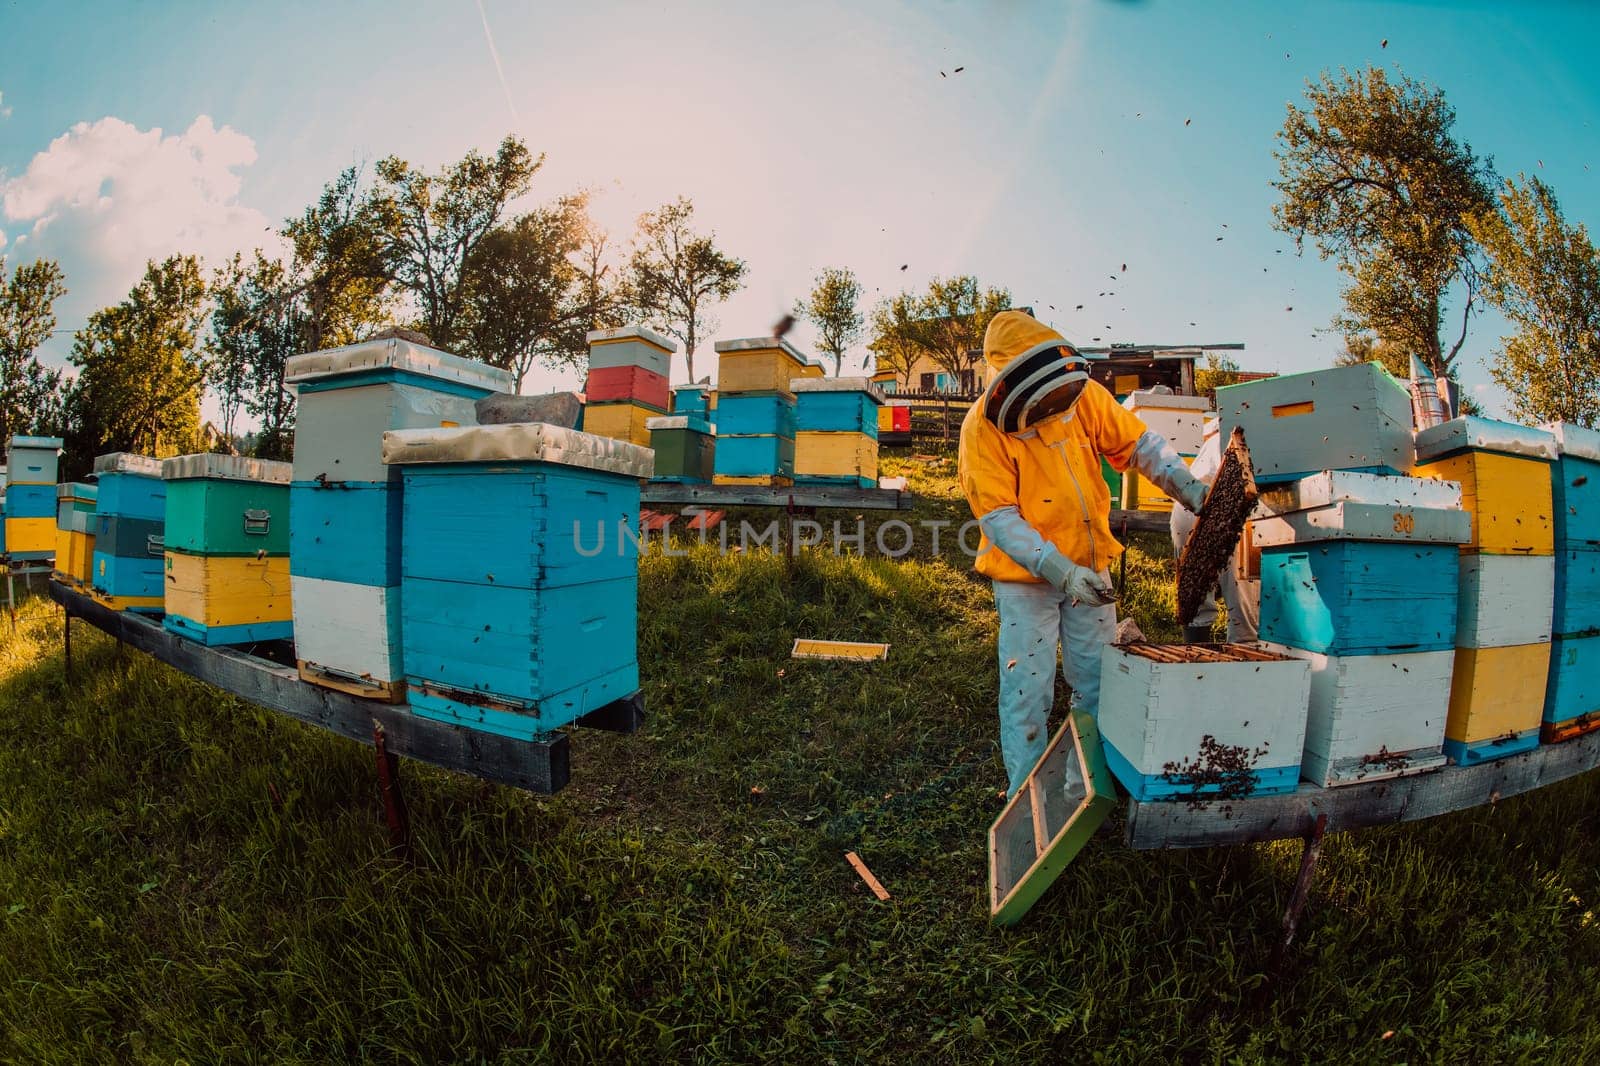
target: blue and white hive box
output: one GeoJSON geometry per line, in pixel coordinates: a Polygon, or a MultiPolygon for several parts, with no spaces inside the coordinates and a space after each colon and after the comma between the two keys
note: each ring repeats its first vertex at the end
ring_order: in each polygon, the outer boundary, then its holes
{"type": "Polygon", "coordinates": [[[384,460],[402,471],[405,485],[401,625],[407,693],[414,714],[503,735],[526,739],[555,729],[637,691],[638,516],[641,480],[653,474],[653,451],[624,442],[538,422],[447,429],[390,431],[384,435],[384,460]]]}
{"type": "Polygon", "coordinates": [[[1458,546],[1470,536],[1470,517],[1462,509],[1461,485],[1446,481],[1345,471],[1324,471],[1296,482],[1270,486],[1263,490],[1251,533],[1262,545],[1261,637],[1267,649],[1306,660],[1313,669],[1302,775],[1313,783],[1329,787],[1423,772],[1442,766],[1459,613],[1457,584],[1458,546]]]}
{"type": "Polygon", "coordinates": [[[1098,721],[1108,764],[1127,790],[1139,801],[1187,799],[1208,796],[1227,798],[1293,792],[1298,786],[1310,691],[1310,665],[1304,661],[1241,645],[1131,645],[1108,645],[1103,651],[1098,721]]]}
{"type": "Polygon", "coordinates": [[[512,390],[510,373],[400,338],[388,338],[292,357],[285,376],[299,395],[291,505],[290,565],[297,654],[303,678],[357,694],[395,700],[403,686],[400,633],[401,478],[398,470],[382,463],[383,434],[391,430],[475,425],[477,399],[512,390]]]}
{"type": "Polygon", "coordinates": [[[5,484],[54,484],[58,481],[59,457],[64,442],[61,437],[16,435],[10,438],[7,444],[5,484]]]}

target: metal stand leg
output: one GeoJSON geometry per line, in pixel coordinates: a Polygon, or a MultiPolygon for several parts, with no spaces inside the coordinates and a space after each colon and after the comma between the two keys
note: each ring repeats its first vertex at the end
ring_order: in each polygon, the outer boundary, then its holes
{"type": "Polygon", "coordinates": [[[1283,936],[1274,953],[1272,972],[1281,975],[1297,931],[1298,925],[1314,881],[1316,866],[1319,860],[1327,822],[1327,814],[1318,815],[1311,834],[1305,838],[1301,866],[1287,907],[1282,920],[1283,936]]]}
{"type": "Polygon", "coordinates": [[[382,725],[374,724],[374,740],[378,776],[392,848],[409,862],[413,856],[408,815],[400,786],[398,757],[387,750],[385,734],[382,725]]]}
{"type": "Polygon", "coordinates": [[[8,562],[6,571],[7,581],[8,609],[12,628],[15,632],[17,625],[17,619],[15,603],[14,582],[14,571],[8,562]]]}
{"type": "Polygon", "coordinates": [[[72,614],[70,610],[63,610],[64,624],[64,673],[70,683],[73,671],[72,656],[71,628],[72,614]]]}

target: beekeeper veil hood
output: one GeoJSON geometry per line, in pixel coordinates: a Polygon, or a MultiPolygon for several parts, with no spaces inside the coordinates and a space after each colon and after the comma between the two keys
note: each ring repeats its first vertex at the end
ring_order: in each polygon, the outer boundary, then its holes
{"type": "Polygon", "coordinates": [[[1006,433],[1019,433],[1040,420],[1072,410],[1088,379],[1089,360],[1056,332],[1022,311],[1009,310],[998,313],[991,321],[984,337],[984,356],[990,371],[990,381],[982,400],[985,418],[1006,433]]]}

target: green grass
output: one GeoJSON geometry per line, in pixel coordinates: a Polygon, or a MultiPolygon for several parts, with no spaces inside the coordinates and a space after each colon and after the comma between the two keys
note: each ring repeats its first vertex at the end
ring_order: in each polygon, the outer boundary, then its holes
{"type": "MultiPolygon", "coordinates": [[[[1588,1002],[1600,977],[1600,789],[1595,774],[1487,808],[1417,824],[1332,837],[1288,973],[1268,982],[1269,959],[1299,858],[1296,843],[1140,854],[1102,833],[1016,930],[987,924],[985,829],[999,810],[992,599],[955,552],[897,563],[810,553],[788,566],[763,551],[727,557],[694,548],[681,558],[652,553],[641,566],[641,659],[649,716],[639,735],[574,734],[572,786],[540,798],[409,763],[402,768],[417,845],[414,865],[389,855],[370,750],[245,705],[80,626],[73,682],[63,676],[59,616],[47,601],[29,601],[14,636],[0,620],[0,1060],[8,1063],[717,1061],[1026,1062],[1580,1062],[1600,1059],[1600,1031],[1588,1002]],[[871,666],[790,660],[794,636],[889,641],[890,659],[871,666]],[[842,858],[856,849],[894,896],[878,903],[842,858]]],[[[1152,636],[1172,636],[1169,551],[1153,536],[1131,552],[1125,603],[1152,636]]],[[[919,516],[964,518],[945,469],[910,467],[924,496],[919,516]]]]}

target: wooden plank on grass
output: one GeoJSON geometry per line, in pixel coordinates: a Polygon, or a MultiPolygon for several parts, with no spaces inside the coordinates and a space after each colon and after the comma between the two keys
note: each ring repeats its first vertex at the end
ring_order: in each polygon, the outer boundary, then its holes
{"type": "Polygon", "coordinates": [[[854,851],[846,851],[845,857],[874,894],[881,901],[887,901],[891,896],[854,851]]]}
{"type": "Polygon", "coordinates": [[[791,658],[804,658],[849,661],[865,661],[886,660],[890,645],[883,643],[875,643],[798,638],[793,643],[791,658]]]}
{"type": "Polygon", "coordinates": [[[1306,784],[1290,794],[1210,801],[1196,807],[1182,801],[1130,802],[1126,831],[1128,845],[1139,850],[1225,845],[1309,836],[1319,813],[1328,815],[1326,831],[1333,832],[1419,820],[1487,804],[1569,778],[1600,766],[1600,733],[1590,733],[1561,743],[1544,745],[1518,755],[1469,766],[1451,766],[1420,775],[1351,784],[1332,789],[1306,784]]]}
{"type": "Polygon", "coordinates": [[[67,611],[126,644],[247,701],[364,744],[372,744],[374,724],[384,727],[388,751],[487,780],[539,793],[555,793],[567,784],[570,774],[569,740],[565,734],[551,733],[527,742],[415,716],[408,708],[357,697],[304,682],[294,666],[283,666],[232,648],[206,647],[165,630],[159,620],[109,609],[80,594],[52,582],[50,594],[67,611]]]}

